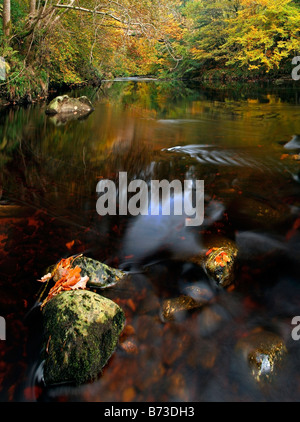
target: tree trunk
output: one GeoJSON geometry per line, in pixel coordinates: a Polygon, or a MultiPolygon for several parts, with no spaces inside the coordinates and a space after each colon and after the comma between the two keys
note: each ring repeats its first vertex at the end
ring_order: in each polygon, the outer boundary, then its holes
{"type": "Polygon", "coordinates": [[[34,15],[36,10],[36,0],[30,0],[30,6],[29,13],[30,15],[34,15]]]}
{"type": "Polygon", "coordinates": [[[11,1],[9,0],[4,0],[3,3],[3,31],[5,36],[8,37],[10,36],[11,22],[11,1]]]}

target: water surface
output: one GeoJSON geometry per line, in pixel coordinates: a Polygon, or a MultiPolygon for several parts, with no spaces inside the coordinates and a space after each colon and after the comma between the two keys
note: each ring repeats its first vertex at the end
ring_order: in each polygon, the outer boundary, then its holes
{"type": "Polygon", "coordinates": [[[87,119],[67,121],[45,115],[46,104],[3,110],[0,116],[0,164],[1,168],[0,207],[0,290],[0,313],[7,321],[7,340],[0,343],[0,401],[258,401],[298,401],[300,396],[299,344],[291,338],[291,319],[300,313],[299,255],[300,251],[300,170],[299,165],[300,103],[298,86],[260,86],[256,84],[216,90],[180,83],[129,80],[105,83],[98,91],[88,89],[71,95],[89,95],[96,109],[87,119]],[[97,381],[78,388],[67,386],[45,387],[41,381],[40,342],[41,326],[37,311],[26,316],[34,304],[40,287],[38,280],[49,266],[62,258],[81,252],[114,267],[124,268],[133,273],[126,283],[106,291],[105,295],[120,304],[125,311],[127,324],[119,346],[97,381]],[[118,183],[119,172],[127,172],[129,180],[205,180],[205,222],[201,227],[187,228],[179,217],[125,216],[99,216],[96,211],[96,185],[100,179],[110,179],[118,183]],[[208,238],[229,238],[236,242],[239,250],[235,282],[231,288],[218,291],[213,302],[203,309],[188,313],[178,321],[165,323],[159,317],[163,299],[179,296],[190,285],[209,282],[203,270],[185,262],[190,255],[203,250],[208,238]],[[266,386],[255,383],[249,371],[236,359],[236,344],[248,331],[265,328],[282,336],[288,350],[288,358],[273,382],[266,386]],[[285,147],[292,140],[292,148],[285,147]]]}

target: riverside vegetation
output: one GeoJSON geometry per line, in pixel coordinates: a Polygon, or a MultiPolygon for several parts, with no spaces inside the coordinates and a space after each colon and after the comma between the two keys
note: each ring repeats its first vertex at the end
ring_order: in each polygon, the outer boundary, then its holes
{"type": "Polygon", "coordinates": [[[133,75],[150,75],[162,78],[200,78],[237,79],[274,78],[291,74],[291,59],[299,54],[300,0],[213,0],[208,2],[201,0],[130,0],[115,1],[85,0],[67,0],[63,2],[56,0],[0,0],[0,11],[3,23],[0,33],[0,54],[6,61],[6,78],[0,85],[3,102],[29,102],[48,95],[49,88],[91,83],[99,85],[101,79],[133,75]]]}

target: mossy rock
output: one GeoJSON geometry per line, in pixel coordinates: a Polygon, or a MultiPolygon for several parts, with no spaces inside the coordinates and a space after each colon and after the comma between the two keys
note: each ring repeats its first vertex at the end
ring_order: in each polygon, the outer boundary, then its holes
{"type": "Polygon", "coordinates": [[[89,99],[85,96],[77,98],[72,98],[67,95],[62,95],[64,96],[59,96],[52,100],[48,106],[46,110],[46,114],[53,115],[60,114],[64,114],[64,115],[72,113],[76,113],[79,117],[91,113],[94,109],[89,99]]]}
{"type": "Polygon", "coordinates": [[[78,385],[96,379],[116,348],[120,334],[124,327],[125,317],[123,310],[114,302],[88,290],[77,290],[60,293],[48,302],[43,309],[44,327],[44,380],[47,385],[63,383],[74,383],[78,385]]]}
{"type": "MultiPolygon", "coordinates": [[[[71,268],[80,267],[81,269],[81,277],[88,276],[89,278],[87,285],[88,287],[93,288],[105,289],[114,286],[124,279],[127,275],[127,273],[121,270],[113,268],[101,262],[85,256],[83,254],[78,256],[74,256],[74,259],[71,263],[71,268]]],[[[62,266],[55,264],[46,269],[46,273],[53,273],[53,279],[56,283],[62,276],[62,271],[61,273],[62,266]]]]}
{"type": "Polygon", "coordinates": [[[81,267],[81,276],[89,276],[88,286],[103,289],[114,286],[124,279],[126,273],[118,269],[110,267],[105,264],[91,258],[83,256],[76,257],[71,265],[73,268],[77,266],[81,267]]]}

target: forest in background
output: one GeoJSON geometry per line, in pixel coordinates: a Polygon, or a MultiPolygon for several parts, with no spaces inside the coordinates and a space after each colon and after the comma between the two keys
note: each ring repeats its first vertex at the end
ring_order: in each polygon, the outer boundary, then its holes
{"type": "Polygon", "coordinates": [[[6,61],[6,79],[0,82],[1,95],[8,101],[20,102],[46,96],[50,87],[61,87],[91,83],[97,85],[101,80],[118,77],[150,75],[161,78],[181,78],[190,79],[199,78],[240,79],[273,78],[292,73],[291,59],[299,54],[300,0],[110,0],[0,0],[0,13],[3,24],[0,29],[0,54],[6,61]]]}

